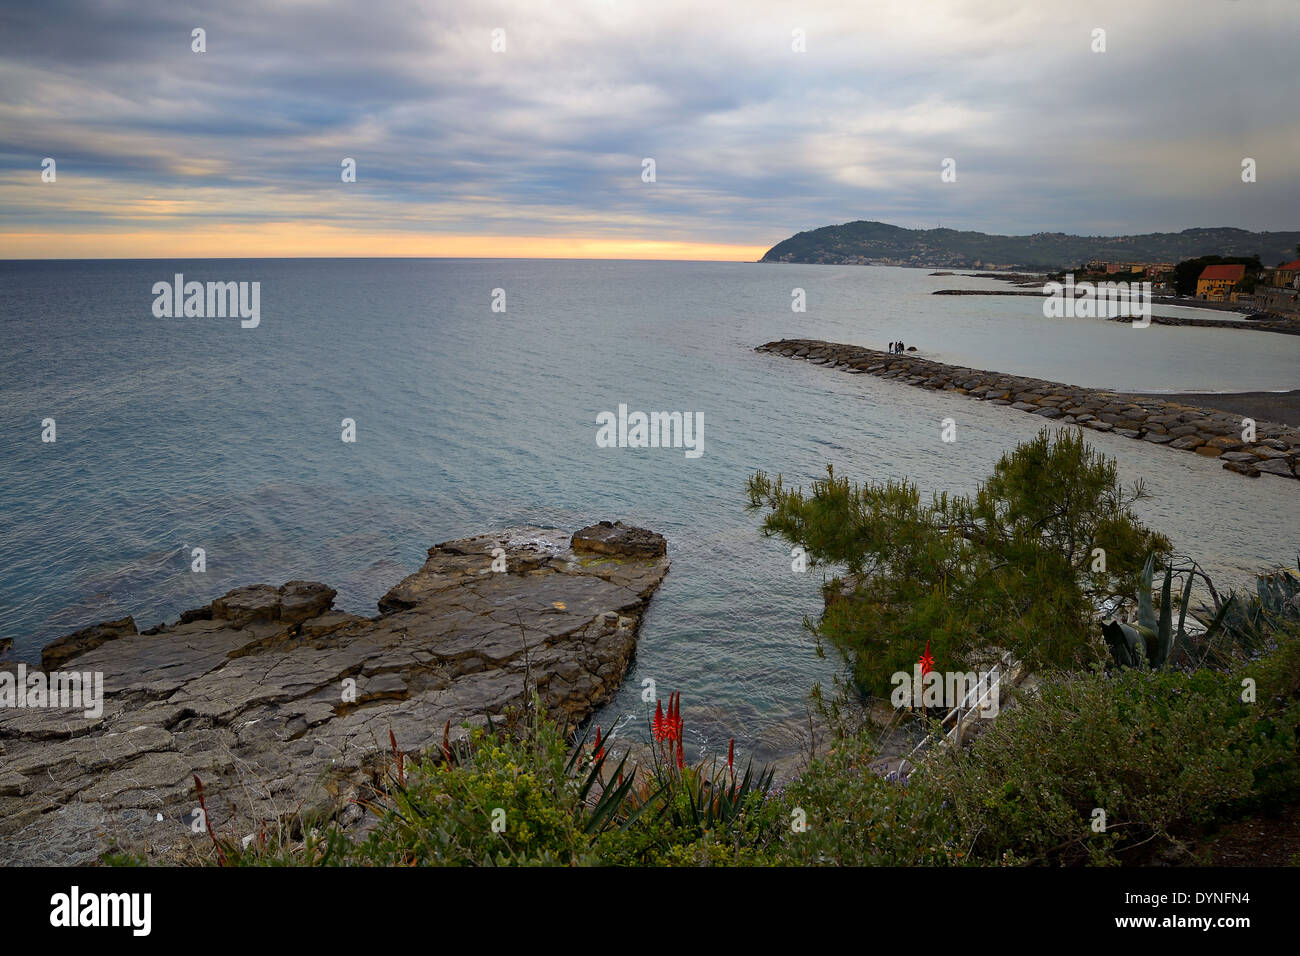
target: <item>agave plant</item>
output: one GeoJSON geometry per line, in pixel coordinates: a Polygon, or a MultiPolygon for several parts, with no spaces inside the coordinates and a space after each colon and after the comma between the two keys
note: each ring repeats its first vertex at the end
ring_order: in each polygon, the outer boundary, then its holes
{"type": "Polygon", "coordinates": [[[1241,595],[1231,592],[1221,601],[1216,594],[1214,607],[1205,610],[1213,615],[1205,633],[1191,650],[1197,666],[1221,667],[1227,664],[1236,656],[1257,654],[1266,648],[1273,632],[1286,624],[1300,622],[1300,576],[1289,567],[1257,576],[1255,595],[1241,595]]]}
{"type": "Polygon", "coordinates": [[[1101,629],[1113,660],[1118,666],[1131,667],[1147,665],[1158,670],[1173,661],[1175,648],[1186,641],[1185,618],[1192,587],[1197,575],[1188,570],[1183,589],[1176,631],[1173,625],[1171,593],[1174,570],[1173,564],[1166,566],[1162,588],[1159,618],[1154,610],[1152,597],[1155,554],[1145,561],[1138,598],[1138,620],[1136,625],[1115,621],[1103,622],[1101,629]]]}
{"type": "Polygon", "coordinates": [[[1221,597],[1204,571],[1194,562],[1166,567],[1158,619],[1153,604],[1154,554],[1145,563],[1138,598],[1138,620],[1135,625],[1114,621],[1102,623],[1102,633],[1115,665],[1128,667],[1144,665],[1159,668],[1179,663],[1196,668],[1228,666],[1236,655],[1257,653],[1268,644],[1270,633],[1287,622],[1300,622],[1300,575],[1287,568],[1257,576],[1256,594],[1243,596],[1231,591],[1221,597]],[[1213,604],[1197,608],[1209,621],[1203,633],[1193,638],[1186,633],[1184,624],[1192,587],[1197,577],[1205,581],[1213,604]],[[1173,627],[1171,593],[1173,575],[1185,575],[1177,626],[1173,627]]]}

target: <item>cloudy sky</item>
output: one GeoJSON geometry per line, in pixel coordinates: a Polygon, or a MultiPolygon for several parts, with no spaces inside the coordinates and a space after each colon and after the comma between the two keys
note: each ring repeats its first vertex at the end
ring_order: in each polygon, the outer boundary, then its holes
{"type": "Polygon", "coordinates": [[[0,258],[50,257],[324,255],[544,256],[751,259],[795,231],[855,219],[1000,232],[1134,233],[1222,225],[1271,230],[1300,228],[1300,0],[977,0],[858,0],[796,3],[759,0],[556,0],[186,2],[49,0],[0,10],[0,258]],[[356,183],[341,182],[343,158],[356,159],[356,183]],[[941,182],[941,163],[955,158],[957,182],[941,182]],[[1245,157],[1256,160],[1257,182],[1241,182],[1245,157]],[[206,31],[206,53],[192,52],[192,30],[206,31]],[[55,182],[41,180],[44,158],[55,159],[55,182]],[[655,160],[655,182],[642,181],[644,158],[655,160]],[[1105,52],[1094,52],[1096,29],[1105,30],[1105,52]]]}

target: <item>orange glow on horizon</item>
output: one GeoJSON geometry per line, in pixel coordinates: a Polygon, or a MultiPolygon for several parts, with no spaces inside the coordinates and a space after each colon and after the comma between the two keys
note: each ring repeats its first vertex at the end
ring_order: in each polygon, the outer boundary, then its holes
{"type": "Polygon", "coordinates": [[[185,232],[86,232],[80,231],[0,232],[0,259],[188,258],[395,257],[625,259],[757,261],[769,247],[705,242],[579,237],[501,236],[400,233],[359,233],[328,226],[304,226],[294,223],[273,223],[250,226],[224,226],[185,232]]]}

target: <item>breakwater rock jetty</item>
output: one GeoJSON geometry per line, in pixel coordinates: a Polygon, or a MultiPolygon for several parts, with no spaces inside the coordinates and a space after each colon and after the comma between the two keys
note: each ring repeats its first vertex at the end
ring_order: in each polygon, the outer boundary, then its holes
{"type": "Polygon", "coordinates": [[[28,697],[24,707],[0,706],[0,864],[87,864],[114,846],[160,863],[192,861],[211,848],[199,814],[195,775],[202,783],[209,827],[226,838],[244,839],[284,821],[333,819],[347,826],[364,822],[358,800],[393,761],[390,735],[408,755],[441,745],[447,721],[453,743],[468,732],[460,724],[485,725],[536,693],[547,710],[575,726],[611,697],[626,672],[645,607],[669,569],[664,537],[643,529],[603,522],[572,534],[528,526],[444,543],[429,549],[425,564],[383,595],[375,618],[334,610],[335,590],[314,581],[242,587],[180,617],[177,622],[138,633],[131,617],[87,628],[46,647],[40,668],[6,663],[0,677],[30,670],[23,684],[53,683],[51,671],[102,679],[101,706],[53,707],[28,697]]]}
{"type": "Polygon", "coordinates": [[[1108,432],[1222,460],[1225,469],[1255,478],[1264,473],[1290,478],[1300,477],[1300,430],[1277,422],[1255,421],[1253,441],[1245,441],[1242,415],[1170,401],[1156,397],[1090,389],[1045,380],[950,365],[906,354],[893,354],[849,345],[802,339],[785,339],[758,346],[756,350],[798,359],[856,374],[870,374],[933,390],[946,390],[1039,416],[1052,422],[1108,432]]]}
{"type": "MultiPolygon", "coordinates": [[[[1237,320],[1210,319],[1153,315],[1149,317],[1151,324],[1179,327],[1242,329],[1273,332],[1281,334],[1300,335],[1300,322],[1282,318],[1270,319],[1244,318],[1237,320]]],[[[1128,316],[1109,317],[1108,321],[1125,322],[1133,322],[1132,318],[1128,316]]]]}

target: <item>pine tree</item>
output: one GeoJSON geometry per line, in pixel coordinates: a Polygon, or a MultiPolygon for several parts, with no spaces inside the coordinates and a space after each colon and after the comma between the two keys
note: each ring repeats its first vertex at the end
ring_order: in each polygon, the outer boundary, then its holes
{"type": "Polygon", "coordinates": [[[749,507],[766,511],[761,530],[805,549],[810,566],[830,566],[839,573],[825,585],[826,609],[813,631],[842,653],[859,691],[887,696],[892,673],[911,670],[928,639],[939,670],[969,670],[977,651],[1009,650],[1030,666],[1050,663],[1075,667],[1094,659],[1101,649],[1093,619],[1101,600],[1135,592],[1147,554],[1167,555],[1171,543],[1138,522],[1131,505],[1146,496],[1140,481],[1127,492],[1120,486],[1114,461],[1097,453],[1078,432],[1044,430],[1003,458],[973,496],[937,494],[924,504],[916,485],[908,481],[858,484],[836,477],[832,468],[805,493],[759,471],[748,482],[749,507]]]}

